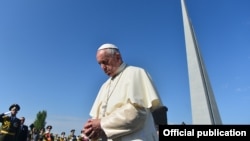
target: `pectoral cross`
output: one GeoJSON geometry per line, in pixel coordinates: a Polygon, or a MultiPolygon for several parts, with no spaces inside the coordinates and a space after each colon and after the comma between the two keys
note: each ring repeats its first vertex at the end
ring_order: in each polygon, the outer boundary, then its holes
{"type": "Polygon", "coordinates": [[[107,104],[103,104],[105,105],[102,105],[102,117],[104,117],[106,112],[107,106],[107,104]]]}

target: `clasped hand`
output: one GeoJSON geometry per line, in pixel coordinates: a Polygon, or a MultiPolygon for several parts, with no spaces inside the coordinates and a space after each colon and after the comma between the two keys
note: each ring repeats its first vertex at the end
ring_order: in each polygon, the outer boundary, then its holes
{"type": "Polygon", "coordinates": [[[84,132],[86,136],[88,136],[89,139],[97,139],[101,137],[103,131],[102,131],[100,123],[100,119],[89,119],[85,125],[84,126],[84,132]]]}

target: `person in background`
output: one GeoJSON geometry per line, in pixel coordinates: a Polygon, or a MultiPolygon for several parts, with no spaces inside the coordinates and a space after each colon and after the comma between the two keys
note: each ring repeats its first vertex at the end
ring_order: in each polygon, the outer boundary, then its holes
{"type": "Polygon", "coordinates": [[[17,114],[20,109],[20,106],[18,104],[14,104],[9,107],[9,112],[8,112],[1,114],[0,115],[0,121],[2,124],[0,128],[0,141],[17,141],[17,139],[21,123],[20,119],[16,117],[17,114]],[[10,117],[9,115],[10,113],[10,117]]]}
{"type": "Polygon", "coordinates": [[[33,127],[30,132],[30,138],[29,136],[30,140],[31,141],[38,141],[39,139],[39,134],[38,130],[34,127],[33,127]]]}
{"type": "Polygon", "coordinates": [[[67,141],[67,137],[65,136],[65,132],[62,132],[60,138],[59,136],[59,140],[57,141],[67,141]]]}
{"type": "Polygon", "coordinates": [[[88,137],[84,134],[84,130],[81,130],[80,135],[78,137],[78,141],[89,141],[88,137]]]}
{"type": "Polygon", "coordinates": [[[39,141],[43,141],[43,137],[45,133],[45,128],[41,128],[39,131],[38,138],[39,141]]]}
{"type": "Polygon", "coordinates": [[[19,118],[21,122],[21,125],[19,131],[18,137],[18,141],[27,141],[28,135],[29,135],[29,131],[28,126],[24,124],[25,120],[25,117],[20,117],[22,118],[19,118]]]}
{"type": "Polygon", "coordinates": [[[97,51],[96,56],[97,61],[104,73],[109,76],[105,83],[102,85],[90,111],[91,118],[83,125],[84,133],[88,136],[91,141],[96,140],[100,140],[101,137],[102,140],[119,141],[130,141],[134,140],[147,141],[157,141],[158,137],[157,132],[155,128],[154,120],[152,115],[152,111],[163,105],[156,88],[148,72],[142,68],[134,66],[131,66],[123,62],[122,56],[117,46],[113,44],[108,43],[100,46],[97,51]]]}
{"type": "Polygon", "coordinates": [[[46,130],[44,134],[43,135],[43,141],[54,141],[54,137],[52,131],[51,133],[52,127],[53,126],[49,125],[46,127],[46,130]]]}
{"type": "Polygon", "coordinates": [[[70,131],[70,135],[68,137],[68,141],[77,141],[77,138],[75,134],[75,129],[73,129],[70,131]]]}

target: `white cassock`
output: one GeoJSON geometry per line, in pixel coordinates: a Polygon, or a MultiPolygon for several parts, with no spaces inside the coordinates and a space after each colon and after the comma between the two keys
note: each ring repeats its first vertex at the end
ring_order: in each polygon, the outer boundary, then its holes
{"type": "Polygon", "coordinates": [[[92,108],[90,112],[90,116],[95,119],[101,119],[101,126],[110,141],[158,141],[158,136],[155,127],[153,117],[151,112],[155,109],[163,105],[160,99],[157,91],[148,73],[143,69],[138,67],[132,66],[128,66],[124,63],[120,66],[119,71],[120,73],[114,78],[109,78],[102,86],[97,96],[92,108]]]}

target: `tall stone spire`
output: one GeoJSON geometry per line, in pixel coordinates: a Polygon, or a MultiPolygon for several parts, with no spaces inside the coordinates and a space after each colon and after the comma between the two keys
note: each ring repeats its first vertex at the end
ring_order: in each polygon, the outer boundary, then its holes
{"type": "Polygon", "coordinates": [[[190,20],[189,19],[188,14],[184,0],[181,0],[182,13],[183,19],[184,31],[186,48],[187,62],[188,70],[189,84],[191,101],[192,119],[192,124],[208,124],[217,125],[222,124],[222,122],[220,116],[215,99],[209,79],[208,75],[206,71],[205,65],[202,59],[202,56],[200,51],[198,45],[195,35],[195,33],[190,20]]]}

